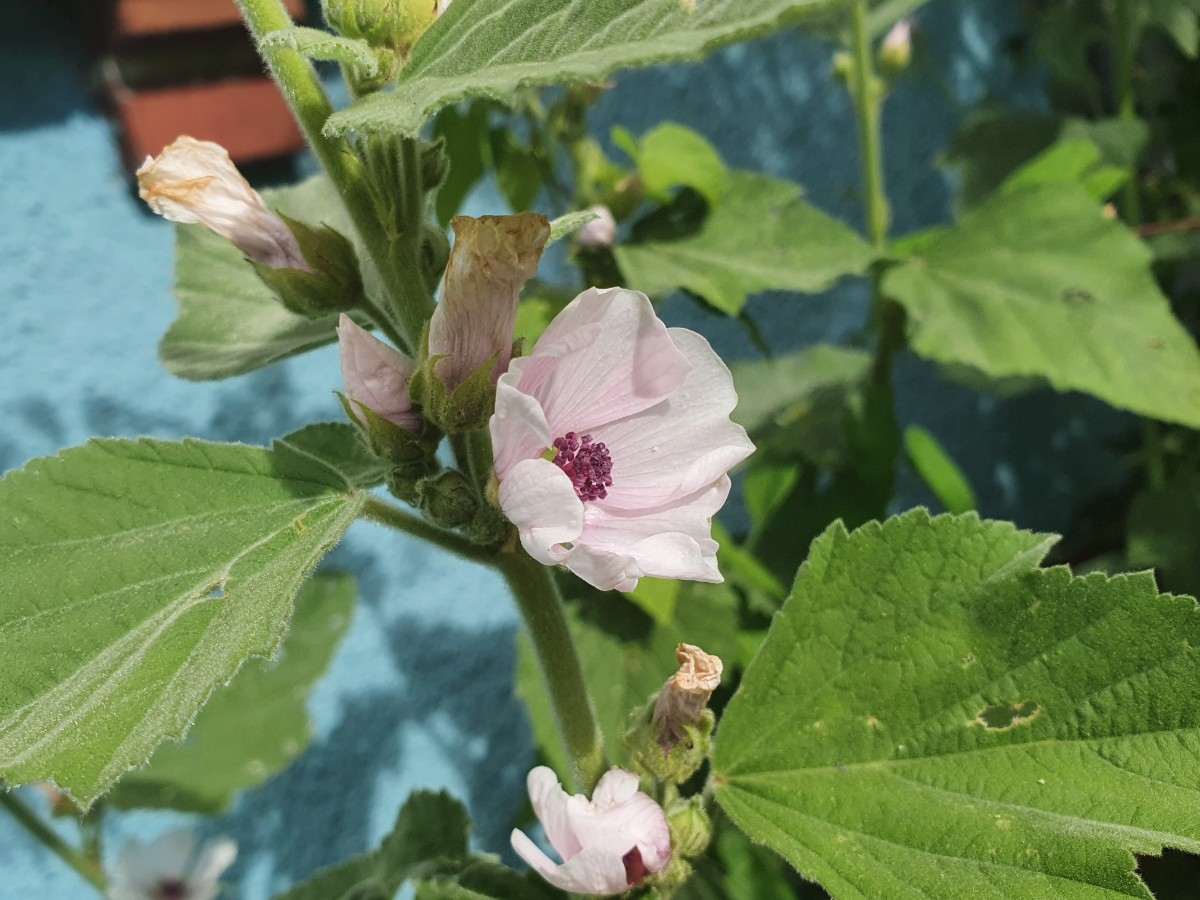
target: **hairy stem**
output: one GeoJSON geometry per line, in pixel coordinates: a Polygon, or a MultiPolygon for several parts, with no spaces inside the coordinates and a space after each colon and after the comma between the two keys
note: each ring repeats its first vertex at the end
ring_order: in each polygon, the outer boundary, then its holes
{"type": "Polygon", "coordinates": [[[551,569],[539,563],[519,549],[515,552],[498,557],[500,567],[513,593],[531,638],[564,745],[573,768],[573,778],[578,788],[590,794],[607,766],[601,735],[575,646],[568,627],[561,598],[551,569]]]}
{"type": "Polygon", "coordinates": [[[414,515],[392,504],[371,496],[363,506],[360,517],[395,529],[423,539],[467,560],[487,564],[494,564],[496,555],[459,535],[439,528],[414,515]]]}
{"type": "Polygon", "coordinates": [[[23,802],[10,792],[0,792],[0,803],[28,833],[50,851],[56,855],[103,896],[107,893],[107,878],[98,863],[88,858],[82,853],[69,845],[52,829],[45,823],[23,802]]]}
{"type": "MultiPolygon", "coordinates": [[[[383,311],[401,335],[406,349],[418,348],[422,329],[433,304],[422,284],[415,293],[412,284],[421,282],[419,270],[408,274],[397,269],[390,242],[381,224],[358,158],[344,139],[326,136],[321,129],[334,110],[315,71],[301,54],[285,47],[262,45],[265,35],[294,25],[281,0],[237,0],[248,29],[258,46],[262,56],[324,169],[336,187],[359,235],[379,272],[387,294],[387,307],[383,311]]],[[[405,264],[418,262],[404,258],[405,264]]]]}

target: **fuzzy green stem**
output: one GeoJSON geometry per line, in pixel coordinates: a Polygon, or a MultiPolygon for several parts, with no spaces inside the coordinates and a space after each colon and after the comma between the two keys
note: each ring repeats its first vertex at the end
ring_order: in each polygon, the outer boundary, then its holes
{"type": "Polygon", "coordinates": [[[263,38],[272,32],[292,27],[293,23],[281,0],[237,0],[247,27],[259,48],[261,54],[324,169],[336,186],[359,236],[378,269],[387,294],[388,305],[384,311],[403,337],[407,348],[417,348],[424,324],[433,305],[422,283],[415,293],[412,288],[413,278],[420,285],[420,270],[408,273],[397,269],[390,242],[380,222],[358,159],[343,139],[325,136],[322,129],[333,108],[313,67],[300,53],[282,46],[262,46],[263,38]]]}
{"type": "Polygon", "coordinates": [[[459,535],[439,528],[420,518],[411,514],[392,504],[371,496],[363,506],[360,517],[404,532],[432,543],[467,560],[490,565],[495,562],[494,554],[459,535]]]}
{"type": "Polygon", "coordinates": [[[868,21],[869,15],[866,0],[855,0],[853,7],[853,45],[852,49],[853,71],[851,85],[857,117],[857,126],[860,148],[862,176],[868,233],[873,247],[880,252],[885,251],[890,221],[890,212],[884,186],[880,132],[880,122],[883,97],[882,83],[874,69],[871,53],[871,38],[868,21]]]}
{"type": "Polygon", "coordinates": [[[487,487],[494,474],[494,455],[489,430],[485,427],[469,432],[466,437],[468,460],[470,474],[479,492],[480,496],[486,500],[487,487]]]}
{"type": "Polygon", "coordinates": [[[499,556],[499,566],[511,589],[530,635],[564,745],[573,768],[572,776],[578,788],[590,794],[607,766],[601,735],[582,669],[568,626],[561,598],[551,569],[539,563],[518,548],[516,552],[499,556]]]}
{"type": "Polygon", "coordinates": [[[0,803],[28,833],[50,851],[56,855],[103,896],[107,888],[107,878],[99,865],[89,859],[82,853],[69,845],[52,829],[37,816],[29,807],[10,792],[0,792],[0,803]]]}

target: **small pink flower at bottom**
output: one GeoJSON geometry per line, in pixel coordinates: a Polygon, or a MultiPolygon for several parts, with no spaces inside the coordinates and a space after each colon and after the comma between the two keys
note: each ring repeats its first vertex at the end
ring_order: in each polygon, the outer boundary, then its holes
{"type": "Polygon", "coordinates": [[[510,840],[515,851],[550,884],[569,892],[594,895],[620,895],[668,865],[671,855],[670,831],[663,809],[651,798],[640,790],[637,776],[616,767],[602,776],[590,801],[582,795],[567,795],[551,769],[539,766],[529,773],[527,784],[532,806],[552,846],[563,861],[558,865],[524,833],[514,829],[510,840]]]}
{"type": "Polygon", "coordinates": [[[227,838],[214,839],[197,848],[195,835],[185,828],[167,832],[148,845],[132,840],[123,847],[113,869],[107,895],[112,900],[213,900],[218,896],[220,875],[237,859],[236,845],[227,838]]]}
{"type": "MultiPolygon", "coordinates": [[[[415,365],[403,354],[376,338],[343,313],[337,326],[340,360],[346,396],[355,403],[366,407],[383,418],[414,434],[419,434],[423,427],[423,418],[413,409],[409,391],[409,384],[415,371],[415,365]]],[[[355,417],[365,428],[368,424],[356,410],[355,417]]]]}
{"type": "Polygon", "coordinates": [[[496,410],[490,422],[501,509],[514,525],[528,554],[545,565],[563,565],[600,590],[632,590],[642,576],[720,582],[710,518],[723,506],[731,486],[727,471],[754,451],[744,429],[729,419],[737,400],[729,370],[701,336],[684,328],[666,328],[643,293],[616,288],[586,291],[569,304],[546,329],[529,357],[514,359],[497,384],[496,410]]]}

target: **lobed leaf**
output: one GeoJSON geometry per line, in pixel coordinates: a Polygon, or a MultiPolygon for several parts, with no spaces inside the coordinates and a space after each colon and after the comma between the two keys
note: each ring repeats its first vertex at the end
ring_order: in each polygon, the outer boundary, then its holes
{"type": "Polygon", "coordinates": [[[813,293],[827,289],[843,277],[864,273],[875,256],[868,244],[851,229],[800,199],[802,189],[789,181],[737,170],[729,173],[729,187],[696,233],[674,240],[619,245],[613,250],[629,287],[659,298],[678,288],[686,289],[727,314],[738,315],[750,295],[768,290],[786,290],[813,293]]]}
{"type": "Polygon", "coordinates": [[[718,802],[751,839],[765,842],[837,898],[1053,898],[1150,897],[1135,873],[1133,853],[1159,853],[1164,846],[1200,851],[1200,656],[1200,617],[1193,599],[1159,594],[1149,574],[1075,577],[1065,568],[1038,568],[1053,539],[968,515],[935,517],[918,510],[848,532],[837,522],[815,541],[784,608],[722,717],[713,756],[718,802]]]}
{"type": "Polygon", "coordinates": [[[525,86],[601,80],[621,69],[697,58],[719,46],[759,35],[799,20],[808,12],[830,4],[825,0],[701,0],[694,4],[673,0],[478,0],[454,4],[420,37],[394,91],[367,96],[329,118],[325,129],[334,135],[352,131],[378,131],[414,135],[438,109],[470,96],[484,96],[504,102],[525,86]]]}
{"type": "Polygon", "coordinates": [[[147,440],[96,440],[0,478],[0,544],[7,558],[0,602],[0,776],[12,785],[51,778],[85,808],[127,770],[144,763],[159,742],[182,737],[213,690],[229,681],[249,656],[272,656],[283,637],[299,585],[354,519],[365,498],[351,478],[326,462],[287,450],[187,441],[176,443],[147,440]]]}
{"type": "Polygon", "coordinates": [[[911,348],[921,356],[943,363],[968,365],[992,377],[1039,376],[1059,390],[1087,392],[1119,408],[1159,419],[1200,428],[1200,351],[1173,315],[1150,270],[1150,251],[1120,224],[1109,220],[1082,187],[1067,183],[1044,183],[1003,191],[964,217],[957,226],[939,230],[910,245],[913,256],[885,272],[882,289],[907,309],[911,348]]]}

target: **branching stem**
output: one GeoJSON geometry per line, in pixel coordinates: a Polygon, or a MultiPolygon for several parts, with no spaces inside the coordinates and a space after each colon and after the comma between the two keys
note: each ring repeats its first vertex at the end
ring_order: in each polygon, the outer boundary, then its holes
{"type": "Polygon", "coordinates": [[[0,792],[0,803],[29,834],[50,851],[56,855],[102,895],[106,896],[107,884],[106,875],[99,865],[68,844],[24,803],[11,792],[0,792]]]}

